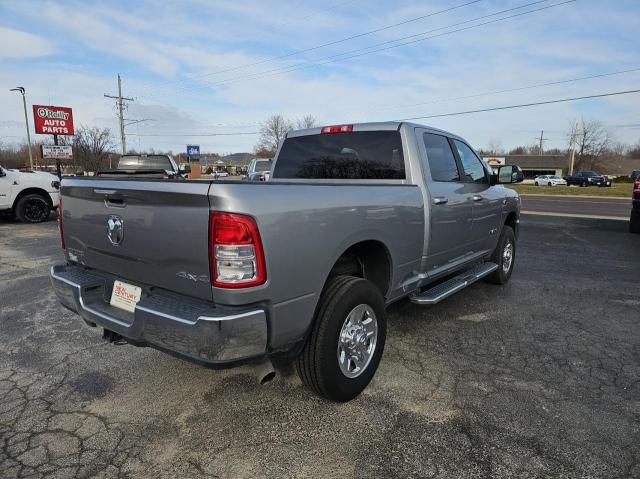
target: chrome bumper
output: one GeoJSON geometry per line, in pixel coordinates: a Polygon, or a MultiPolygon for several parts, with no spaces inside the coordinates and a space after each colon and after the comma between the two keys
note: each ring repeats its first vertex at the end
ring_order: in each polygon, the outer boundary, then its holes
{"type": "Polygon", "coordinates": [[[50,268],[50,276],[54,291],[62,304],[77,313],[90,325],[98,325],[119,334],[135,343],[150,345],[200,363],[215,365],[263,356],[267,347],[267,323],[265,310],[259,307],[240,309],[222,309],[204,301],[143,288],[142,296],[133,313],[111,306],[110,299],[114,277],[75,265],[57,265],[50,268]]]}

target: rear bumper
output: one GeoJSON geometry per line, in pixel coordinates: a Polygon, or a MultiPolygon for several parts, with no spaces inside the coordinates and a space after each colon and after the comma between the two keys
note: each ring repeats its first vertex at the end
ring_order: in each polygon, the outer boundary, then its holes
{"type": "Polygon", "coordinates": [[[51,267],[50,276],[54,291],[62,304],[80,315],[88,324],[105,328],[119,334],[137,345],[148,345],[195,362],[213,366],[223,366],[264,356],[267,348],[267,322],[265,310],[260,307],[251,307],[224,309],[203,301],[143,287],[142,296],[133,313],[111,306],[110,299],[114,278],[108,275],[76,265],[58,265],[51,267]]]}

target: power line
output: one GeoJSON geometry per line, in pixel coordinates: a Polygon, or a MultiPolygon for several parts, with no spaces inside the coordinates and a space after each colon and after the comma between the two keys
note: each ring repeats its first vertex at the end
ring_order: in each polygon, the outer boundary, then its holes
{"type": "MultiPolygon", "coordinates": [[[[568,98],[504,106],[464,111],[414,117],[403,118],[395,121],[408,121],[422,119],[427,119],[454,116],[458,116],[483,112],[488,112],[544,105],[606,97],[630,94],[640,93],[640,88],[634,90],[620,91],[597,94],[568,98]]],[[[261,133],[257,132],[214,133],[206,134],[141,134],[132,136],[157,137],[201,137],[224,136],[253,135],[261,133]]]]}
{"type": "MultiPolygon", "coordinates": [[[[320,58],[310,61],[302,62],[289,67],[281,67],[245,76],[237,77],[217,82],[203,82],[209,86],[216,86],[252,80],[308,68],[346,60],[412,44],[452,34],[534,13],[559,6],[576,2],[578,0],[566,0],[558,3],[503,17],[437,34],[415,39],[407,42],[396,43],[407,39],[426,35],[430,33],[466,24],[512,11],[529,7],[549,0],[540,0],[504,10],[465,21],[388,41],[383,42],[366,47],[352,50],[338,54],[320,58]],[[375,48],[383,45],[388,45],[382,48],[375,48]],[[387,44],[398,43],[392,46],[387,44]]],[[[187,87],[180,89],[188,91],[187,87]]]]}
{"type": "Polygon", "coordinates": [[[407,121],[421,119],[428,119],[453,116],[458,116],[475,113],[495,111],[529,107],[542,105],[559,103],[589,99],[622,95],[629,94],[640,93],[640,89],[632,90],[614,92],[569,98],[536,102],[488,108],[440,114],[403,118],[396,121],[407,121]]]}
{"type": "MultiPolygon", "coordinates": [[[[543,87],[570,83],[592,79],[637,72],[640,72],[640,68],[634,68],[625,70],[591,75],[569,79],[533,84],[525,86],[506,89],[489,91],[468,95],[436,99],[424,102],[402,105],[396,105],[389,107],[382,107],[382,109],[397,109],[424,105],[450,101],[475,98],[497,94],[508,93],[543,87]]],[[[377,111],[381,108],[367,110],[366,112],[377,111]]]]}
{"type": "MultiPolygon", "coordinates": [[[[393,28],[411,23],[462,8],[466,6],[481,2],[483,0],[472,0],[465,3],[420,16],[411,18],[406,20],[342,38],[337,40],[298,50],[285,54],[221,70],[200,75],[196,75],[176,80],[161,83],[156,87],[188,81],[234,71],[272,62],[293,56],[327,47],[384,31],[393,28]]],[[[139,97],[144,97],[144,94],[139,97]]]]}
{"type": "Polygon", "coordinates": [[[259,130],[258,132],[244,132],[222,133],[196,134],[141,134],[130,134],[130,136],[151,137],[204,137],[227,136],[252,135],[260,134],[259,130]]]}

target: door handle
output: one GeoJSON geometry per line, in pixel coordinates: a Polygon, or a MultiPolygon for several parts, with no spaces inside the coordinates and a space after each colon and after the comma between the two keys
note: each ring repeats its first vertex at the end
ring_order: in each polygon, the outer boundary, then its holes
{"type": "Polygon", "coordinates": [[[479,195],[473,195],[471,199],[475,202],[480,201],[484,198],[483,197],[479,195]]]}
{"type": "Polygon", "coordinates": [[[433,200],[433,204],[438,205],[444,204],[448,203],[448,198],[444,197],[434,197],[433,200]]]}

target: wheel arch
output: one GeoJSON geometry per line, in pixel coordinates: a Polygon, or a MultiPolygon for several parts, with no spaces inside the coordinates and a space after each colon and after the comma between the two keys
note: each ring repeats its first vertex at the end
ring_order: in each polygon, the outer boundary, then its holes
{"type": "Polygon", "coordinates": [[[30,194],[37,194],[43,197],[48,203],[50,208],[53,208],[53,204],[50,197],[49,193],[45,190],[41,188],[37,187],[29,187],[19,192],[16,196],[13,202],[12,209],[14,212],[20,200],[24,197],[30,194]]]}
{"type": "Polygon", "coordinates": [[[387,297],[391,288],[392,273],[393,269],[392,258],[389,248],[381,241],[376,239],[358,241],[343,249],[342,251],[333,262],[331,268],[325,278],[323,283],[323,287],[331,277],[341,275],[349,275],[363,278],[372,282],[378,289],[383,297],[387,297]]]}
{"type": "Polygon", "coordinates": [[[516,237],[517,240],[518,237],[518,233],[519,233],[518,229],[519,224],[518,215],[515,211],[511,211],[506,216],[504,221],[504,225],[512,228],[516,237]]]}

